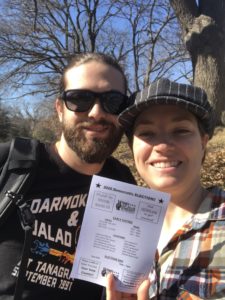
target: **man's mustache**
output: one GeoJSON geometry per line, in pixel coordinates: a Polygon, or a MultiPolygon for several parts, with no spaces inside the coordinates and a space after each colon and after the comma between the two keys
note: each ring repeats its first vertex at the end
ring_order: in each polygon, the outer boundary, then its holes
{"type": "Polygon", "coordinates": [[[96,125],[107,126],[111,126],[114,124],[110,122],[105,120],[93,121],[89,120],[91,121],[87,121],[79,122],[79,124],[77,124],[77,127],[86,127],[95,125],[98,126],[96,125]]]}

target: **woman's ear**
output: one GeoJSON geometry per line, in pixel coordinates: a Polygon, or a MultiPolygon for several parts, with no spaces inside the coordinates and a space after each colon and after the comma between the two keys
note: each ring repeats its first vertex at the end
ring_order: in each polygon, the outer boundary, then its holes
{"type": "Polygon", "coordinates": [[[62,122],[63,108],[63,101],[58,98],[57,98],[55,102],[55,106],[58,116],[60,122],[62,122]]]}
{"type": "Polygon", "coordinates": [[[209,138],[208,134],[206,134],[202,136],[202,149],[205,151],[207,144],[209,140],[209,138]]]}
{"type": "Polygon", "coordinates": [[[205,133],[202,137],[202,154],[203,152],[202,160],[202,164],[203,164],[205,159],[206,153],[206,147],[209,140],[209,136],[206,134],[205,133]]]}

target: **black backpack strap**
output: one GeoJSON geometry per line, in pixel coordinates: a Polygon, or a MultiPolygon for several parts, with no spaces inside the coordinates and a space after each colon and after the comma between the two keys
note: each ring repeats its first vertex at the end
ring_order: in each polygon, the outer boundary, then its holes
{"type": "Polygon", "coordinates": [[[24,243],[18,278],[17,279],[16,287],[14,296],[14,300],[18,300],[21,299],[24,283],[24,279],[26,272],[32,235],[33,224],[34,222],[34,217],[30,210],[29,206],[24,199],[24,196],[28,190],[34,178],[39,160],[39,141],[33,139],[19,138],[14,138],[11,143],[8,158],[2,170],[0,178],[0,225],[5,222],[10,214],[17,208],[18,208],[21,224],[25,232],[25,238],[24,243]]]}
{"type": "Polygon", "coordinates": [[[26,221],[26,225],[24,228],[25,232],[25,236],[22,253],[19,270],[18,277],[16,283],[15,291],[14,296],[14,300],[21,300],[25,281],[27,265],[28,263],[28,259],[31,245],[32,237],[33,226],[34,222],[34,218],[27,204],[25,202],[23,205],[29,216],[30,223],[29,225],[26,221]]]}
{"type": "Polygon", "coordinates": [[[8,157],[6,162],[2,170],[0,178],[0,226],[4,223],[13,210],[23,204],[24,200],[24,194],[27,192],[36,172],[36,168],[38,164],[38,149],[39,141],[34,139],[20,138],[14,138],[11,143],[8,157]]]}

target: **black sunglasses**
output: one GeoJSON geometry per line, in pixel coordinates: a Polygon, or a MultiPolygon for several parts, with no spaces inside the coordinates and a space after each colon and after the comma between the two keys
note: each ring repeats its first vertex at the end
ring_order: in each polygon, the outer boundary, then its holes
{"type": "Polygon", "coordinates": [[[62,100],[65,102],[67,109],[76,112],[85,112],[91,109],[95,103],[97,98],[100,102],[101,106],[104,111],[108,113],[117,115],[121,113],[128,105],[128,97],[125,95],[117,91],[110,91],[99,93],[88,90],[78,89],[65,90],[61,95],[62,100]]]}

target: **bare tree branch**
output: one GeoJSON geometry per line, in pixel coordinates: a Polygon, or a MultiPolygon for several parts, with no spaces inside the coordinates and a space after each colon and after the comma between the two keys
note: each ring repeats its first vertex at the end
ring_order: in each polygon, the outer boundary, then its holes
{"type": "Polygon", "coordinates": [[[183,54],[179,47],[174,47],[179,39],[168,0],[132,0],[128,1],[116,0],[111,1],[107,0],[33,0],[3,0],[4,5],[0,3],[1,9],[0,24],[1,28],[0,43],[0,64],[1,68],[0,79],[1,93],[10,84],[12,88],[25,91],[16,92],[16,95],[39,95],[43,91],[43,96],[57,94],[58,90],[58,79],[69,58],[74,54],[86,51],[98,51],[109,53],[123,65],[129,80],[129,91],[135,90],[146,84],[153,78],[165,71],[169,74],[169,70],[177,65],[183,54]]]}

